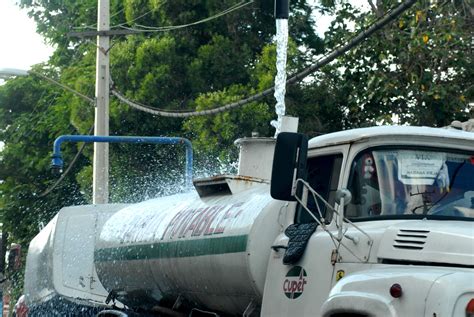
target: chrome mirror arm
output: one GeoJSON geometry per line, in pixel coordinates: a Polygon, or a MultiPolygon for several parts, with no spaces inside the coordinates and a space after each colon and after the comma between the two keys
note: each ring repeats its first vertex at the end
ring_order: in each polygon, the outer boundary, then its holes
{"type": "Polygon", "coordinates": [[[360,240],[358,237],[354,237],[345,233],[348,229],[348,226],[344,232],[344,222],[353,227],[367,237],[369,246],[369,255],[373,244],[372,237],[348,219],[344,217],[344,206],[350,202],[352,196],[349,190],[345,189],[339,190],[336,195],[336,199],[339,198],[339,205],[337,210],[332,206],[318,193],[309,185],[309,183],[301,179],[296,179],[296,186],[299,182],[303,185],[302,198],[297,195],[294,196],[305,210],[331,238],[337,250],[341,246],[345,248],[345,249],[361,262],[367,262],[369,257],[362,259],[355,254],[353,252],[349,247],[344,244],[343,239],[344,237],[350,240],[356,245],[360,240]],[[326,225],[324,222],[318,200],[322,202],[322,203],[337,216],[336,223],[338,230],[337,237],[332,232],[328,230],[326,225]],[[318,219],[308,207],[307,204],[309,193],[313,196],[320,219],[318,219]]]}

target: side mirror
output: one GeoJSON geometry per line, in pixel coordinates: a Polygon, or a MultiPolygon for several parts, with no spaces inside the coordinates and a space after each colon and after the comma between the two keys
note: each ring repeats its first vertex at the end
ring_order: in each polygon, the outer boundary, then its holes
{"type": "Polygon", "coordinates": [[[348,205],[351,201],[352,200],[352,196],[351,192],[347,189],[341,189],[336,192],[336,201],[339,203],[343,202],[342,201],[343,198],[344,200],[344,206],[348,205]]]}
{"type": "Polygon", "coordinates": [[[275,148],[272,171],[271,186],[271,195],[274,199],[286,201],[296,201],[295,194],[302,189],[297,189],[295,185],[295,181],[300,178],[306,180],[307,173],[306,166],[308,146],[308,138],[304,134],[284,132],[278,134],[275,148]]]}

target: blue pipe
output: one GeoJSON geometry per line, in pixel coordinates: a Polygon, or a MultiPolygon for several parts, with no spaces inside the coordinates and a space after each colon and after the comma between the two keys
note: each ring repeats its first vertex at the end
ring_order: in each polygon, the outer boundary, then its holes
{"type": "Polygon", "coordinates": [[[192,187],[193,163],[193,151],[191,142],[187,139],[179,137],[146,137],[124,136],[101,136],[79,135],[62,135],[55,140],[53,148],[53,153],[51,165],[53,169],[62,170],[63,162],[60,147],[63,142],[81,142],[92,143],[96,142],[107,143],[124,143],[147,144],[183,144],[186,148],[186,168],[185,166],[186,184],[188,187],[192,187]]]}

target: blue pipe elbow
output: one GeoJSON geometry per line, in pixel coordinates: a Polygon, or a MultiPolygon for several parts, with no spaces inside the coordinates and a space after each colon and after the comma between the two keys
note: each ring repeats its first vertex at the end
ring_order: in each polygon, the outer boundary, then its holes
{"type": "Polygon", "coordinates": [[[53,154],[51,162],[51,168],[54,173],[56,173],[61,174],[63,170],[63,161],[61,155],[55,154],[53,154]]]}

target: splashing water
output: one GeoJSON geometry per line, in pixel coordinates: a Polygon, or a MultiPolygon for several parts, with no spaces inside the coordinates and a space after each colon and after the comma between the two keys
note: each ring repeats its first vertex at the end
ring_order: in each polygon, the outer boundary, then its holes
{"type": "Polygon", "coordinates": [[[277,53],[277,60],[276,64],[277,70],[277,74],[275,78],[275,90],[274,95],[277,102],[275,108],[277,116],[277,120],[272,120],[271,125],[276,128],[275,137],[280,133],[281,127],[282,118],[285,114],[285,104],[286,82],[286,69],[287,55],[288,33],[288,19],[276,19],[276,31],[277,53]]]}

